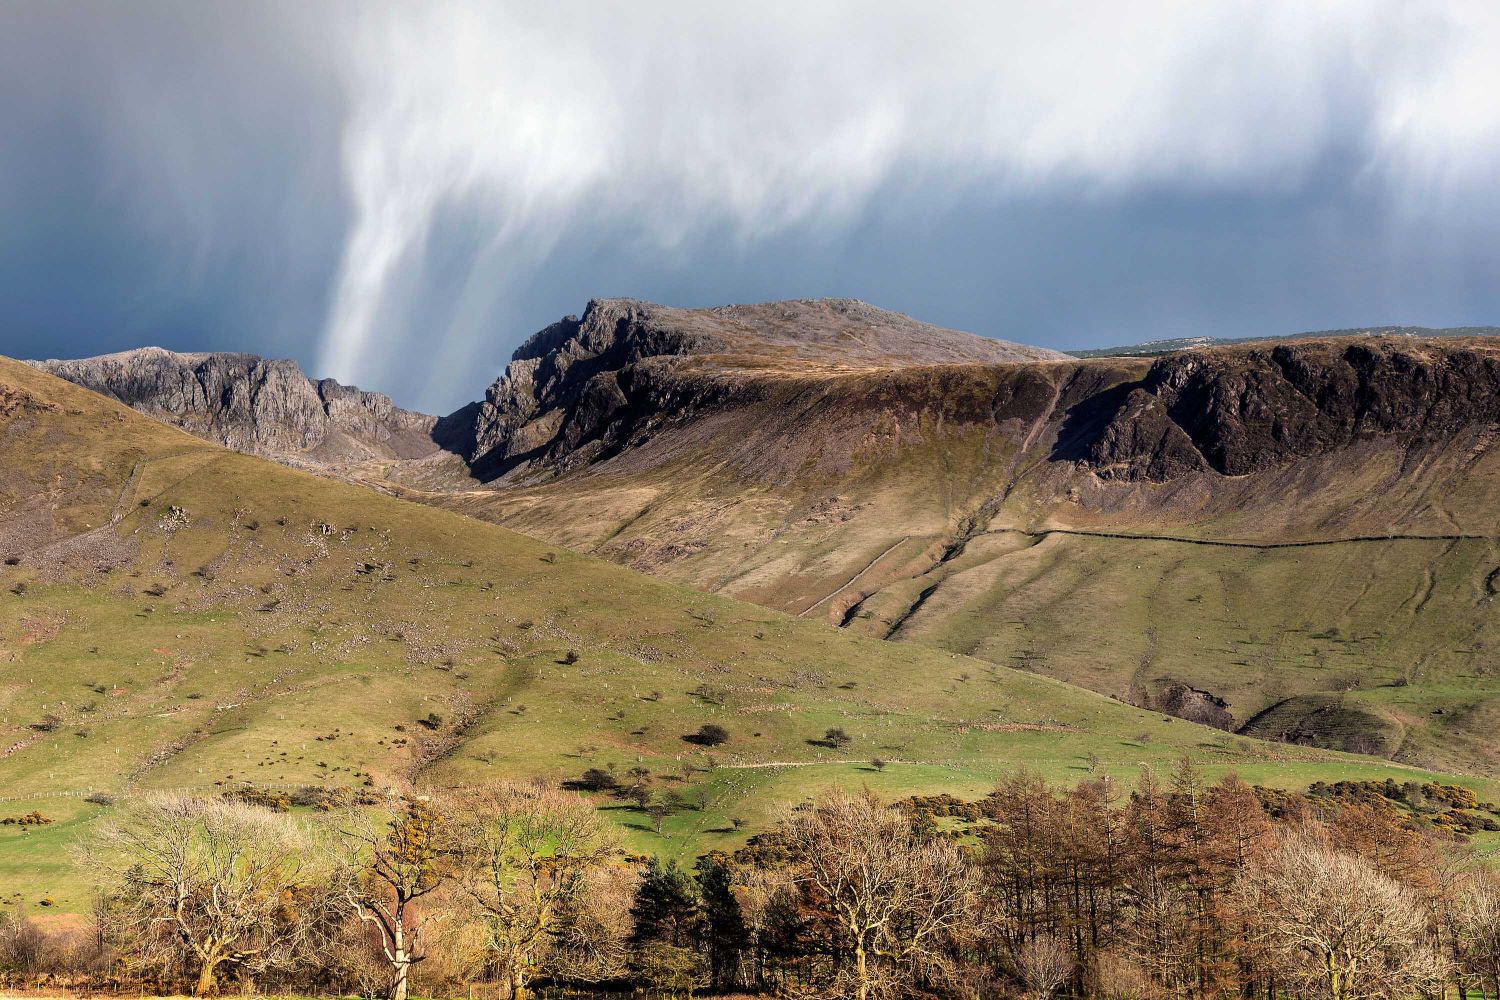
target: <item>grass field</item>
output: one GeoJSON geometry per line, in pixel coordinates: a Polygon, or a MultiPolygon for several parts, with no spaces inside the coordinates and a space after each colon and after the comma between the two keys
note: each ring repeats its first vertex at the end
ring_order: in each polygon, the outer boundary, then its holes
{"type": "MultiPolygon", "coordinates": [[[[917,643],[892,643],[727,598],[701,594],[465,517],[209,446],[92,394],[9,361],[0,365],[0,654],[0,818],[38,810],[55,822],[39,828],[0,827],[0,898],[33,907],[50,897],[57,912],[86,909],[89,893],[67,852],[110,807],[85,800],[174,787],[214,792],[245,786],[357,785],[438,787],[502,778],[570,779],[590,767],[649,767],[661,791],[677,791],[691,804],[653,832],[642,813],[599,798],[638,849],[681,856],[739,843],[781,807],[830,784],[865,784],[893,795],[928,790],[980,795],[1005,771],[1024,764],[1059,782],[1096,768],[1131,780],[1143,763],[1164,767],[1190,753],[1213,775],[1233,768],[1252,781],[1288,786],[1343,777],[1428,776],[1384,761],[1242,738],[1150,713],[1041,675],[917,643]],[[724,747],[701,748],[683,738],[710,721],[730,730],[724,747]],[[830,726],[846,729],[854,743],[838,751],[815,743],[830,726]]],[[[1500,796],[1489,780],[1461,778],[1491,800],[1500,796]]],[[[1098,658],[1117,656],[1101,636],[1098,658]]]]}

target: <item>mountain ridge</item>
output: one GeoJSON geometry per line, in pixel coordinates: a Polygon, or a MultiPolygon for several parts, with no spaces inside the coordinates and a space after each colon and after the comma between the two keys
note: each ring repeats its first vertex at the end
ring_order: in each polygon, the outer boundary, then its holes
{"type": "Polygon", "coordinates": [[[1216,337],[1207,335],[1166,339],[1102,348],[1089,348],[1065,351],[1069,355],[1082,358],[1148,356],[1206,347],[1240,345],[1264,342],[1355,337],[1403,337],[1425,339],[1452,337],[1500,337],[1500,326],[1429,327],[1405,325],[1342,328],[1275,335],[1261,335],[1233,338],[1216,337]]]}
{"type": "Polygon", "coordinates": [[[1491,499],[1500,485],[1500,345],[1492,338],[1345,337],[1254,341],[1145,357],[1013,357],[973,360],[971,339],[947,335],[904,354],[886,346],[907,318],[848,347],[839,325],[866,321],[863,303],[797,303],[676,312],[630,300],[595,300],[585,312],[538,331],[482,400],[447,418],[455,431],[448,448],[414,460],[387,457],[324,469],[376,489],[497,523],[703,591],[722,593],[870,636],[925,644],[1047,674],[1143,705],[1179,712],[1211,704],[1223,725],[1428,764],[1489,772],[1500,763],[1500,747],[1487,734],[1500,709],[1487,658],[1500,643],[1489,609],[1500,555],[1491,499]],[[784,338],[809,324],[817,328],[789,347],[784,338]]]}
{"type": "Polygon", "coordinates": [[[631,299],[594,299],[580,317],[568,316],[533,335],[518,348],[505,372],[491,385],[477,411],[470,464],[492,477],[520,475],[547,463],[572,467],[623,447],[631,436],[648,432],[646,416],[671,410],[680,416],[697,408],[719,404],[741,392],[755,392],[752,373],[804,374],[830,368],[841,372],[938,363],[1062,359],[1059,353],[940,328],[848,299],[802,300],[700,309],[677,309],[631,299]],[[714,358],[717,378],[705,379],[702,368],[714,358]],[[585,445],[594,445],[594,454],[574,455],[585,445]]]}

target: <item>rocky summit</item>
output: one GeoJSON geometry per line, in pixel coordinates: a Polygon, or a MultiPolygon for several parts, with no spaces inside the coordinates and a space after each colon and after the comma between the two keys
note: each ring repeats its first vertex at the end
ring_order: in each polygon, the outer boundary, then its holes
{"type": "Polygon", "coordinates": [[[670,412],[679,417],[753,390],[738,374],[751,371],[822,371],[842,373],[925,364],[986,363],[1063,358],[1056,352],[940,328],[851,299],[803,300],[703,309],[676,309],[630,299],[591,300],[581,317],[569,316],[533,335],[516,352],[504,375],[496,380],[477,409],[469,459],[476,468],[495,476],[545,468],[575,467],[623,447],[659,414],[670,412]]]}
{"type": "Polygon", "coordinates": [[[242,353],[176,353],[153,346],[121,353],[79,360],[32,362],[35,367],[115,399],[188,432],[240,451],[286,460],[334,464],[378,458],[411,459],[434,453],[439,447],[433,436],[442,431],[438,419],[396,407],[388,396],[342,385],[331,379],[311,380],[294,361],[266,359],[242,353]]]}
{"type": "Polygon", "coordinates": [[[1335,339],[1172,354],[1155,362],[1140,381],[1119,385],[1097,401],[1101,410],[1119,404],[1088,448],[1089,460],[1100,475],[1157,481],[1208,470],[1235,477],[1348,447],[1362,439],[1389,439],[1411,445],[1440,442],[1470,427],[1500,422],[1500,352],[1491,341],[1419,342],[1335,339]]]}

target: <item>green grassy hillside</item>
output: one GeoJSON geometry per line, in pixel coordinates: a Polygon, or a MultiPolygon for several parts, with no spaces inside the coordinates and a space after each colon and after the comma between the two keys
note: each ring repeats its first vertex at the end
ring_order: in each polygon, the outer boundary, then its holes
{"type": "Polygon", "coordinates": [[[1245,733],[1373,752],[1418,765],[1494,775],[1500,765],[1500,616],[1500,535],[1493,522],[1500,470],[1494,427],[1481,424],[1415,441],[1372,438],[1242,476],[1196,471],[1162,482],[1107,479],[1065,456],[1072,398],[1096,397],[1144,373],[1149,362],[1114,358],[1082,365],[953,366],[835,377],[790,374],[754,399],[655,430],[649,440],[611,460],[537,485],[442,491],[407,486],[407,469],[387,469],[384,488],[553,540],[695,588],[735,596],[873,638],[904,640],[1044,674],[1140,704],[1154,704],[1175,685],[1187,684],[1218,697],[1245,733]]]}
{"type": "MultiPolygon", "coordinates": [[[[697,593],[485,523],[219,449],[12,361],[0,361],[0,797],[0,818],[37,809],[55,822],[39,828],[0,826],[0,896],[28,903],[49,895],[63,910],[85,907],[88,893],[68,863],[66,847],[119,797],[157,788],[229,789],[253,786],[457,784],[504,776],[564,781],[590,767],[650,767],[659,785],[693,802],[655,834],[639,811],[600,799],[640,848],[681,856],[740,842],[778,805],[829,783],[866,783],[883,791],[981,793],[1002,771],[1023,763],[1054,779],[1076,778],[1092,766],[1124,777],[1191,752],[1213,773],[1234,767],[1250,780],[1285,785],[1342,777],[1419,776],[1381,761],[1245,739],[1143,711],[1049,678],[915,643],[894,644],[738,601],[697,593]],[[708,750],[682,738],[710,721],[730,731],[728,744],[708,750]],[[840,750],[810,743],[837,725],[854,739],[840,750]]],[[[1488,782],[1469,782],[1493,799],[1488,782]]]]}

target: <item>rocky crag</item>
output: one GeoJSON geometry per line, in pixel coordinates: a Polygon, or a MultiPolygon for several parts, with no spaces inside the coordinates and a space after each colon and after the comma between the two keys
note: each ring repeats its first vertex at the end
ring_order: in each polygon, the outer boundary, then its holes
{"type": "Polygon", "coordinates": [[[1123,384],[1093,403],[1096,409],[1113,411],[1085,450],[1090,464],[1101,476],[1160,482],[1198,471],[1240,476],[1348,447],[1361,440],[1390,439],[1408,445],[1442,442],[1467,427],[1500,422],[1500,352],[1485,341],[1332,340],[1180,352],[1155,361],[1140,381],[1123,384]]]}
{"type": "Polygon", "coordinates": [[[235,353],[179,353],[151,347],[81,360],[32,362],[35,367],[115,399],[188,432],[240,451],[306,464],[338,464],[377,459],[415,459],[437,452],[445,425],[437,418],[399,408],[385,395],[306,376],[295,362],[235,353]]]}
{"type": "Polygon", "coordinates": [[[838,389],[862,386],[877,390],[863,405],[872,426],[902,411],[915,420],[931,415],[962,424],[1060,422],[1055,458],[1078,462],[1103,479],[1162,482],[1200,471],[1238,477],[1379,438],[1413,444],[1443,440],[1469,426],[1500,421],[1500,355],[1486,338],[1419,340],[1406,337],[1344,337],[1253,343],[1180,351],[1149,362],[1114,358],[1080,361],[1052,352],[931,327],[857,302],[834,300],[682,311],[630,300],[595,300],[581,318],[568,316],[527,340],[481,402],[464,411],[466,458],[493,475],[532,480],[592,465],[649,440],[663,420],[681,425],[717,409],[773,400],[776,377],[803,388],[815,381],[834,390],[846,408],[862,405],[838,389]]]}
{"type": "Polygon", "coordinates": [[[490,387],[476,411],[468,459],[480,474],[517,477],[535,471],[554,473],[595,462],[645,438],[663,416],[679,422],[707,409],[752,395],[756,388],[747,373],[838,374],[917,365],[1051,360],[1065,357],[1056,352],[936,327],[853,300],[804,300],[703,309],[676,309],[630,299],[591,300],[581,317],[569,316],[537,333],[519,347],[505,373],[490,387]]]}

